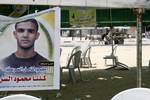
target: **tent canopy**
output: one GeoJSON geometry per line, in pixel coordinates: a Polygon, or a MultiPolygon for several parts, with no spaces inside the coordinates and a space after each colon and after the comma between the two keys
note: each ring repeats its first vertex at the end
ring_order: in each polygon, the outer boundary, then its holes
{"type": "Polygon", "coordinates": [[[150,0],[22,0],[20,3],[20,0],[11,0],[13,1],[7,0],[0,0],[0,3],[3,4],[20,4],[27,5],[25,4],[32,5],[47,5],[62,6],[76,6],[89,7],[93,7],[108,8],[108,7],[111,8],[139,8],[143,7],[146,8],[150,8],[150,0]]]}

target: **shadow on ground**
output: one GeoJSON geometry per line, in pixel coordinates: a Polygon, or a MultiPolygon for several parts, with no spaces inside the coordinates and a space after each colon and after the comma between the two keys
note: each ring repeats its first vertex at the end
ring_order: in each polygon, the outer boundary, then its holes
{"type": "MultiPolygon", "coordinates": [[[[137,87],[137,70],[136,68],[132,68],[129,70],[117,70],[113,69],[109,70],[102,70],[98,69],[94,70],[82,71],[82,75],[83,79],[82,82],[79,77],[79,74],[80,73],[76,72],[77,83],[76,84],[72,84],[69,79],[68,74],[67,72],[63,72],[63,74],[61,78],[61,82],[62,84],[61,89],[59,92],[58,90],[52,91],[31,91],[13,92],[8,92],[8,94],[20,93],[24,93],[32,95],[39,97],[42,97],[42,100],[109,100],[117,93],[126,89],[137,87]]],[[[142,87],[150,88],[150,72],[147,67],[143,67],[142,72],[142,87]]]]}

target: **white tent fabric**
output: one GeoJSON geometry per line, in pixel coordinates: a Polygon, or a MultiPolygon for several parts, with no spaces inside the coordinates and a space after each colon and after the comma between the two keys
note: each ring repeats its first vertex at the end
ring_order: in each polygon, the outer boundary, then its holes
{"type": "Polygon", "coordinates": [[[69,5],[74,6],[83,6],[87,7],[86,6],[90,7],[94,7],[109,8],[107,7],[116,8],[138,8],[140,7],[149,8],[150,3],[149,0],[68,0],[70,1],[66,0],[61,0],[61,4],[59,5],[64,5],[71,6],[69,5]]]}
{"type": "Polygon", "coordinates": [[[42,5],[48,5],[63,6],[75,6],[90,7],[95,7],[106,8],[108,7],[111,8],[109,7],[114,8],[140,8],[138,7],[142,8],[140,7],[145,8],[150,8],[150,0],[22,0],[20,3],[20,0],[12,0],[14,1],[8,0],[0,0],[0,3],[3,4],[23,4],[23,5],[27,4],[42,5]]]}
{"type": "Polygon", "coordinates": [[[132,89],[128,89],[120,92],[114,96],[111,100],[150,100],[150,94],[149,96],[150,92],[150,89],[148,88],[130,88],[132,89]]]}
{"type": "Polygon", "coordinates": [[[33,96],[22,94],[14,94],[16,95],[12,95],[1,98],[0,100],[41,100],[41,99],[33,96]]]}

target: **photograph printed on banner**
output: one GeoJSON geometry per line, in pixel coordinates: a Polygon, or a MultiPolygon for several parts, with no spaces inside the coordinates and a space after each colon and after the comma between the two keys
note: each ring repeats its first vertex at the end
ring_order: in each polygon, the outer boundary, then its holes
{"type": "Polygon", "coordinates": [[[59,13],[59,8],[51,8],[53,9],[49,9],[32,14],[27,15],[19,18],[16,18],[0,15],[1,22],[0,29],[0,41],[1,45],[0,54],[0,90],[38,90],[57,89],[59,88],[58,79],[59,79],[59,75],[55,73],[59,73],[59,40],[59,22],[57,14],[59,13]]]}

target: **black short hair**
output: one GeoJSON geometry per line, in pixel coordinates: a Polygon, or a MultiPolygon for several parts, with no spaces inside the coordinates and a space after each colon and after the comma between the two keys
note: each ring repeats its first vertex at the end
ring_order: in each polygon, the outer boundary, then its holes
{"type": "Polygon", "coordinates": [[[38,24],[37,20],[32,18],[33,19],[29,19],[18,22],[15,24],[15,29],[16,29],[18,24],[24,22],[30,22],[34,24],[36,28],[36,33],[38,30],[38,24]]]}

